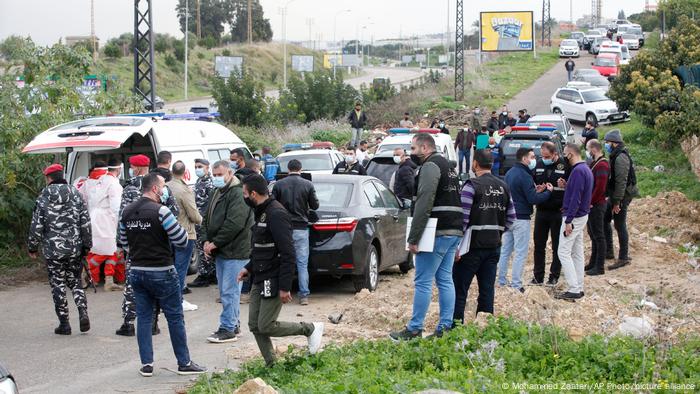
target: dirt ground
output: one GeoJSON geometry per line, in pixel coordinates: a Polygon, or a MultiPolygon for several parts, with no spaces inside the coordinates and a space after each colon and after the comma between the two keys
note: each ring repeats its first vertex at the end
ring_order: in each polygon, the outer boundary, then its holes
{"type": "MultiPolygon", "coordinates": [[[[700,331],[700,273],[696,267],[698,263],[679,251],[680,246],[690,242],[696,244],[700,241],[700,203],[687,200],[682,193],[670,192],[655,197],[635,200],[630,207],[629,220],[631,264],[619,270],[607,271],[605,275],[585,278],[585,297],[575,303],[553,299],[553,293],[565,289],[563,274],[556,289],[542,286],[526,286],[526,292],[522,294],[510,288],[497,288],[495,310],[497,316],[510,316],[535,323],[556,325],[566,329],[572,338],[577,339],[592,333],[614,334],[624,317],[647,317],[652,323],[658,337],[672,341],[683,334],[700,331]]],[[[343,343],[362,338],[367,339],[385,338],[390,330],[399,328],[410,319],[413,293],[412,273],[405,275],[393,271],[382,275],[378,290],[372,294],[364,290],[343,304],[316,304],[312,316],[326,320],[327,342],[343,343]],[[330,324],[325,315],[339,312],[344,314],[339,324],[330,324]]],[[[437,318],[438,306],[435,292],[426,322],[426,330],[429,334],[434,328],[437,318]]],[[[474,316],[478,287],[474,280],[468,299],[466,316],[474,316]]],[[[257,350],[253,345],[230,354],[238,360],[257,355],[257,350]]],[[[289,344],[304,345],[303,338],[294,340],[276,340],[278,351],[284,351],[289,344]]],[[[531,254],[523,278],[525,284],[531,280],[532,271],[531,254]]],[[[586,235],[586,258],[590,251],[590,242],[586,235]]]]}

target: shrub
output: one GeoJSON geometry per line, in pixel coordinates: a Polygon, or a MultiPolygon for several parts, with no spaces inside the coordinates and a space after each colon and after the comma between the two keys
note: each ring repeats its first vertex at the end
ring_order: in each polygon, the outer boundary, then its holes
{"type": "Polygon", "coordinates": [[[172,54],[169,53],[165,55],[164,60],[165,63],[167,67],[176,72],[180,70],[179,63],[178,62],[172,54]]]}
{"type": "Polygon", "coordinates": [[[109,42],[104,48],[104,54],[109,58],[118,58],[122,57],[122,51],[120,47],[115,43],[113,42],[109,42]]]}
{"type": "Polygon", "coordinates": [[[231,51],[228,49],[224,49],[222,52],[222,56],[226,56],[227,57],[231,56],[231,51]]]}
{"type": "Polygon", "coordinates": [[[207,36],[199,40],[199,45],[205,47],[205,48],[210,49],[218,45],[218,41],[215,37],[211,36],[207,36]]]}
{"type": "Polygon", "coordinates": [[[252,73],[247,70],[244,70],[236,74],[232,73],[230,78],[225,82],[223,78],[217,77],[213,77],[212,82],[212,95],[217,103],[223,121],[239,125],[250,126],[259,126],[264,122],[268,109],[268,105],[265,96],[265,92],[264,85],[254,77],[252,73]]]}
{"type": "Polygon", "coordinates": [[[342,116],[352,108],[353,102],[358,93],[353,87],[343,82],[341,72],[335,78],[329,71],[315,71],[311,73],[305,73],[302,79],[293,75],[288,82],[288,89],[281,92],[280,97],[296,103],[299,113],[304,115],[304,121],[308,122],[319,119],[326,118],[334,119],[342,116]]]}
{"type": "Polygon", "coordinates": [[[206,55],[202,52],[198,52],[197,54],[197,58],[201,60],[205,59],[206,57],[206,55]]]}
{"type": "Polygon", "coordinates": [[[184,62],[185,56],[185,50],[184,41],[182,40],[175,40],[173,44],[175,58],[180,62],[184,62]]]}

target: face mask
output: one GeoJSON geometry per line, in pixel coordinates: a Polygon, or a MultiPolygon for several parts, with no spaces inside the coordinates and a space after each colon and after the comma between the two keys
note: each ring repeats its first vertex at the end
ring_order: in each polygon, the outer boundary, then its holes
{"type": "Polygon", "coordinates": [[[393,159],[396,164],[400,164],[401,162],[401,157],[399,156],[393,156],[393,159]]]}
{"type": "Polygon", "coordinates": [[[507,112],[502,112],[502,115],[507,115],[507,112]]]}
{"type": "Polygon", "coordinates": [[[440,123],[439,126],[441,128],[443,128],[445,125],[445,123],[440,123]]]}
{"type": "Polygon", "coordinates": [[[606,152],[611,153],[613,149],[612,145],[610,144],[612,143],[605,143],[605,148],[606,152]]]}
{"type": "Polygon", "coordinates": [[[202,177],[206,174],[205,173],[203,168],[196,168],[195,171],[196,176],[198,177],[202,177]]]}
{"type": "Polygon", "coordinates": [[[255,203],[249,198],[251,197],[244,197],[244,201],[249,207],[254,208],[256,207],[255,203]]]}
{"type": "Polygon", "coordinates": [[[536,161],[534,160],[530,160],[528,167],[530,170],[534,170],[536,167],[536,161]]]}
{"type": "Polygon", "coordinates": [[[489,148],[493,149],[494,148],[497,146],[494,144],[489,144],[489,148]]]}
{"type": "Polygon", "coordinates": [[[346,163],[353,163],[355,160],[355,156],[353,155],[346,155],[345,158],[346,163]]]}
{"type": "Polygon", "coordinates": [[[592,160],[593,157],[592,156],[590,152],[588,151],[585,152],[586,154],[587,159],[592,160]]]}
{"type": "Polygon", "coordinates": [[[169,190],[167,187],[163,187],[161,190],[162,195],[161,193],[160,199],[163,204],[167,204],[166,203],[169,198],[169,190]]]}
{"type": "Polygon", "coordinates": [[[474,113],[475,115],[479,115],[480,114],[480,110],[478,109],[473,111],[475,112],[474,113]]]}
{"type": "Polygon", "coordinates": [[[232,161],[230,164],[230,168],[234,170],[237,170],[238,168],[238,162],[236,161],[232,161]]]}
{"type": "Polygon", "coordinates": [[[422,164],[422,160],[421,156],[420,156],[416,154],[412,154],[411,153],[410,158],[415,164],[420,166],[422,164]]]}
{"type": "Polygon", "coordinates": [[[226,184],[224,176],[215,176],[213,177],[212,178],[212,183],[214,187],[219,188],[223,188],[225,185],[226,184]]]}
{"type": "Polygon", "coordinates": [[[130,177],[134,177],[134,172],[133,168],[129,168],[128,172],[129,176],[130,177]]]}
{"type": "Polygon", "coordinates": [[[544,165],[548,166],[552,164],[553,162],[553,160],[551,159],[545,159],[543,158],[542,160],[544,165]]]}

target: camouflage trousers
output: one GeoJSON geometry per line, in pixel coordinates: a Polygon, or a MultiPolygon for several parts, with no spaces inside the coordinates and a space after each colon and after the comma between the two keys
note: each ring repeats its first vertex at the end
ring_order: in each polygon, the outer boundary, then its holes
{"type": "Polygon", "coordinates": [[[79,310],[83,309],[87,310],[87,301],[85,293],[81,285],[80,277],[83,268],[82,257],[71,258],[56,260],[46,260],[48,273],[49,283],[51,287],[56,314],[59,319],[68,318],[69,312],[67,299],[66,288],[71,290],[76,305],[79,310]]]}
{"type": "Polygon", "coordinates": [[[195,253],[197,253],[199,258],[198,269],[198,275],[204,278],[214,278],[216,275],[216,269],[214,260],[206,256],[203,249],[204,241],[201,235],[201,228],[198,226],[196,227],[197,232],[196,249],[195,253]]]}

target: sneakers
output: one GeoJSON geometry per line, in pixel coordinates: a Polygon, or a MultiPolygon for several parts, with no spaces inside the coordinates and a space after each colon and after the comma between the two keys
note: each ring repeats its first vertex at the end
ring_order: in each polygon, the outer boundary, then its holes
{"type": "Polygon", "coordinates": [[[209,279],[205,278],[200,275],[195,278],[195,280],[187,285],[188,287],[199,288],[203,287],[207,287],[209,286],[211,281],[209,279]]]}
{"type": "Polygon", "coordinates": [[[251,299],[250,293],[241,293],[240,296],[240,304],[246,304],[250,302],[250,297],[251,299]]]}
{"type": "Polygon", "coordinates": [[[115,332],[116,335],[123,336],[131,337],[135,336],[135,328],[133,324],[133,322],[124,322],[120,328],[115,332]]]}
{"type": "Polygon", "coordinates": [[[605,271],[601,269],[595,268],[593,268],[586,271],[585,272],[586,275],[589,276],[593,276],[604,275],[605,273],[605,271]]]}
{"type": "Polygon", "coordinates": [[[214,343],[224,343],[236,341],[238,340],[235,331],[230,331],[220,328],[218,330],[208,337],[207,336],[207,341],[214,343]]]}
{"type": "Polygon", "coordinates": [[[549,286],[556,286],[558,282],[558,278],[554,278],[550,277],[547,282],[546,285],[549,286]]]}
{"type": "Polygon", "coordinates": [[[422,338],[422,330],[411,331],[405,328],[403,330],[390,333],[390,337],[394,342],[398,342],[404,340],[410,340],[418,338],[418,339],[422,338]]]}
{"type": "Polygon", "coordinates": [[[628,259],[618,259],[614,264],[608,267],[609,270],[613,270],[618,269],[630,264],[632,262],[628,259]]]}
{"type": "Polygon", "coordinates": [[[530,281],[530,285],[539,286],[543,285],[544,282],[542,281],[538,281],[538,280],[534,278],[530,281]]]}
{"type": "Polygon", "coordinates": [[[104,287],[105,291],[123,291],[124,287],[115,283],[113,277],[111,276],[105,276],[105,282],[104,287]]]}
{"type": "Polygon", "coordinates": [[[300,297],[300,305],[305,306],[309,304],[309,301],[308,296],[303,296],[305,297],[300,297]]]}
{"type": "Polygon", "coordinates": [[[61,319],[58,327],[55,328],[54,333],[58,335],[71,335],[71,327],[67,318],[67,316],[65,319],[61,319]]]}
{"type": "Polygon", "coordinates": [[[208,368],[200,366],[195,363],[191,361],[188,365],[184,366],[178,366],[177,374],[182,375],[192,375],[206,373],[208,368]]]}
{"type": "Polygon", "coordinates": [[[310,354],[316,354],[320,349],[322,342],[323,333],[324,329],[324,324],[317,322],[313,322],[314,330],[308,338],[308,349],[310,354]]]}
{"type": "Polygon", "coordinates": [[[584,271],[588,271],[592,270],[595,266],[595,264],[591,262],[590,262],[584,266],[584,271]]]}
{"type": "Polygon", "coordinates": [[[149,364],[145,364],[147,365],[143,365],[139,370],[140,375],[144,377],[152,377],[153,375],[153,366],[149,364]]]}
{"type": "Polygon", "coordinates": [[[576,293],[568,292],[567,290],[567,292],[555,294],[554,298],[557,299],[565,300],[570,301],[574,301],[583,297],[585,293],[581,292],[580,293],[576,293]]]}
{"type": "Polygon", "coordinates": [[[86,309],[80,309],[79,312],[79,316],[80,332],[86,332],[90,330],[90,322],[87,311],[86,309]]]}
{"type": "Polygon", "coordinates": [[[194,304],[192,304],[187,301],[183,299],[182,305],[183,311],[196,311],[198,308],[198,306],[194,304]]]}

